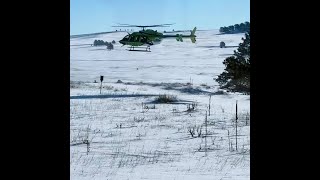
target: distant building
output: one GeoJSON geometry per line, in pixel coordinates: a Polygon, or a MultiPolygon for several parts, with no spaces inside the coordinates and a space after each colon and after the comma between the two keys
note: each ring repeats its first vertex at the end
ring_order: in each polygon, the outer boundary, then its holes
{"type": "Polygon", "coordinates": [[[224,42],[222,40],[220,43],[220,48],[225,48],[226,47],[224,42]]]}

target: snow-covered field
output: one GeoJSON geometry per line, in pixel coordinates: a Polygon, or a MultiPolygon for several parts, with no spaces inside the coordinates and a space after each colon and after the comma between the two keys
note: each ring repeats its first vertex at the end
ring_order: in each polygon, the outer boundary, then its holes
{"type": "Polygon", "coordinates": [[[164,39],[161,44],[151,46],[151,52],[136,52],[128,51],[117,42],[128,33],[120,32],[87,37],[70,38],[70,61],[71,65],[70,110],[70,165],[71,179],[89,179],[130,180],[145,179],[156,180],[160,179],[191,180],[197,179],[210,180],[235,180],[250,179],[250,96],[222,91],[214,80],[224,69],[223,60],[232,54],[245,34],[218,35],[218,30],[196,31],[197,41],[194,45],[189,38],[179,43],[174,39],[164,39]],[[115,40],[114,50],[109,51],[104,47],[93,47],[87,44],[92,44],[95,39],[100,39],[108,42],[115,40]],[[177,96],[178,102],[165,104],[156,103],[154,99],[163,94],[177,96]],[[235,124],[236,100],[238,104],[237,146],[235,124]],[[102,94],[100,95],[100,75],[104,76],[102,94]],[[227,48],[219,48],[220,41],[225,41],[227,48]],[[190,104],[196,104],[195,109],[187,111],[190,104]],[[210,115],[209,117],[209,98],[211,94],[210,115]],[[194,128],[194,137],[188,132],[194,128]],[[123,82],[117,84],[118,79],[123,82]],[[207,112],[207,124],[205,122],[207,112]]]}

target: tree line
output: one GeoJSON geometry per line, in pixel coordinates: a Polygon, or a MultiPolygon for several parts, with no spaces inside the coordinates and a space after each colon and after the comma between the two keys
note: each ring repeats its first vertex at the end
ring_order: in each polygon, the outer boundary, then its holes
{"type": "Polygon", "coordinates": [[[113,49],[113,44],[117,43],[113,40],[111,43],[110,41],[110,43],[106,41],[100,40],[94,40],[93,46],[104,46],[104,45],[108,47],[106,48],[110,50],[113,49]]]}
{"type": "Polygon", "coordinates": [[[250,30],[250,22],[245,22],[243,23],[238,24],[227,26],[229,27],[223,26],[225,27],[220,27],[219,32],[222,33],[242,33],[249,32],[250,30]]]}
{"type": "MultiPolygon", "coordinates": [[[[101,46],[106,45],[106,47],[109,43],[107,41],[99,40],[94,40],[94,41],[93,45],[96,46],[101,46]]],[[[112,44],[115,44],[115,42],[113,39],[112,44]]]]}

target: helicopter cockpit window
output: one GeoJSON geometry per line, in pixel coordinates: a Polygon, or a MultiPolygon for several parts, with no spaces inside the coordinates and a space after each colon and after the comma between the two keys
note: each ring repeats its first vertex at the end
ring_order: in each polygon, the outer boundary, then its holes
{"type": "Polygon", "coordinates": [[[122,39],[125,40],[129,40],[129,35],[127,35],[122,39]]]}

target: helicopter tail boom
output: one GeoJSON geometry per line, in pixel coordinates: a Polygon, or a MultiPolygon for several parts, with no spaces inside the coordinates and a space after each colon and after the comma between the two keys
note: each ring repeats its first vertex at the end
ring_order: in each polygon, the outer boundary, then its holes
{"type": "Polygon", "coordinates": [[[193,30],[192,30],[190,35],[177,34],[175,35],[164,35],[161,37],[166,38],[171,38],[169,37],[173,38],[172,37],[176,38],[177,41],[183,42],[183,38],[185,38],[189,37],[191,39],[192,43],[195,43],[196,41],[196,37],[195,33],[197,28],[195,26],[193,30]]]}
{"type": "Polygon", "coordinates": [[[195,26],[194,28],[191,32],[190,36],[186,35],[178,34],[176,36],[176,40],[179,41],[183,42],[183,39],[181,38],[186,37],[190,37],[190,38],[193,44],[194,43],[196,42],[195,36],[196,37],[195,33],[197,28],[195,26]]]}

